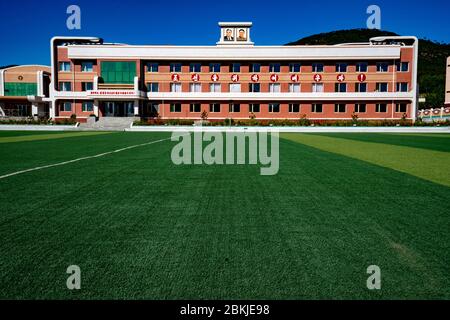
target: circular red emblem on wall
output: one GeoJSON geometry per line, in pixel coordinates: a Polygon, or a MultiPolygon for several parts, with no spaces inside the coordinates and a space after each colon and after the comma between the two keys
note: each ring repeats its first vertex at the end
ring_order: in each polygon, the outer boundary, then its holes
{"type": "Polygon", "coordinates": [[[259,80],[259,75],[258,74],[254,74],[251,76],[251,80],[254,82],[258,82],[259,80]]]}
{"type": "Polygon", "coordinates": [[[322,80],[322,76],[319,74],[315,74],[313,78],[315,82],[320,82],[322,80]]]}
{"type": "Polygon", "coordinates": [[[299,80],[299,76],[296,74],[294,74],[290,76],[291,81],[294,82],[298,82],[299,80]]]}
{"type": "Polygon", "coordinates": [[[196,74],[192,74],[191,77],[192,81],[197,82],[200,80],[200,75],[195,73],[196,74]]]}
{"type": "Polygon", "coordinates": [[[345,81],[345,75],[343,74],[338,74],[337,76],[337,80],[338,82],[342,82],[345,81]]]}
{"type": "Polygon", "coordinates": [[[364,74],[359,74],[358,77],[358,81],[360,82],[364,82],[366,79],[366,75],[364,74]]]}
{"type": "Polygon", "coordinates": [[[220,78],[219,75],[214,73],[214,74],[211,75],[211,79],[214,83],[215,82],[219,81],[220,78]]]}
{"type": "Polygon", "coordinates": [[[180,81],[180,75],[175,73],[174,75],[173,73],[171,77],[172,81],[176,82],[180,81]]]}
{"type": "Polygon", "coordinates": [[[231,77],[231,81],[234,82],[238,82],[239,80],[239,75],[235,74],[234,73],[231,77]]]}
{"type": "Polygon", "coordinates": [[[273,82],[277,82],[279,80],[279,76],[277,74],[273,74],[270,76],[270,80],[273,82]]]}

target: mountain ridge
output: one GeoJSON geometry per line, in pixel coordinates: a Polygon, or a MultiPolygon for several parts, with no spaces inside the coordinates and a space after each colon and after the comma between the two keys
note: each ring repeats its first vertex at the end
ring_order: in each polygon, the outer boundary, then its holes
{"type": "MultiPolygon", "coordinates": [[[[446,59],[450,56],[450,44],[437,42],[427,39],[419,39],[418,84],[419,82],[419,91],[420,95],[426,98],[426,102],[420,104],[420,108],[433,107],[440,107],[444,105],[445,96],[446,59]]],[[[328,32],[308,36],[286,44],[286,46],[299,45],[332,45],[341,43],[364,42],[368,42],[370,38],[382,36],[398,36],[398,34],[393,32],[374,29],[347,29],[328,32]]]]}

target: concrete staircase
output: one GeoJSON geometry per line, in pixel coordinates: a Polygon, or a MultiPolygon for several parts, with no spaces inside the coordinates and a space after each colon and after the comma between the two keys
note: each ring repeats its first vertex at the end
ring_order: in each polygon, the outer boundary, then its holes
{"type": "Polygon", "coordinates": [[[92,118],[86,123],[80,123],[79,130],[112,131],[123,131],[127,128],[130,128],[131,124],[137,119],[134,117],[101,117],[98,121],[94,122],[92,118]]]}

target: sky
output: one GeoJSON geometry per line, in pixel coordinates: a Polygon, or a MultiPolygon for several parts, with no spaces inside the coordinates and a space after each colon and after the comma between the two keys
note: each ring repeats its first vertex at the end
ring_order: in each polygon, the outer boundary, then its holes
{"type": "Polygon", "coordinates": [[[101,37],[107,42],[135,44],[214,45],[219,39],[218,21],[248,21],[253,22],[251,37],[255,45],[281,45],[313,34],[344,29],[365,28],[369,16],[366,12],[369,5],[378,5],[381,10],[381,29],[404,35],[411,35],[441,42],[450,43],[450,28],[448,24],[450,13],[450,1],[446,0],[372,0],[317,0],[313,1],[296,0],[228,0],[224,1],[204,0],[150,0],[146,1],[136,0],[70,0],[33,0],[0,0],[0,66],[12,64],[39,64],[50,65],[49,43],[52,36],[92,36],[101,37]],[[65,24],[69,16],[66,12],[69,5],[78,5],[81,10],[81,30],[69,30],[65,24]]]}

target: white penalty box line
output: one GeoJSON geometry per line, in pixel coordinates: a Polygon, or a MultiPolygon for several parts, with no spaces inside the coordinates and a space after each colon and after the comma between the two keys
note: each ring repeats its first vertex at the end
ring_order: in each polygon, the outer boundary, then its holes
{"type": "Polygon", "coordinates": [[[0,179],[3,179],[14,176],[30,172],[50,168],[70,164],[81,161],[97,158],[103,157],[109,155],[128,150],[149,145],[165,141],[171,139],[171,137],[163,139],[148,142],[140,144],[130,146],[102,153],[95,155],[82,157],[58,163],[46,165],[28,169],[23,170],[15,172],[0,176],[0,179]]]}

